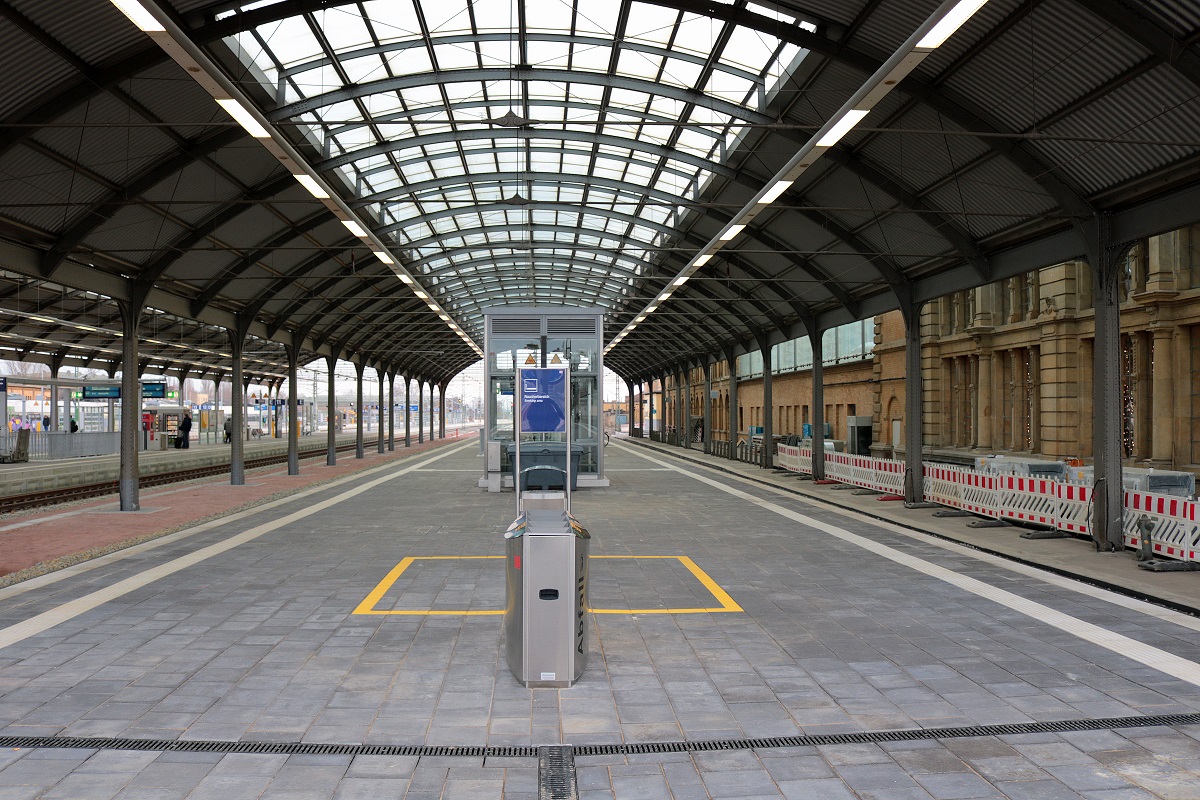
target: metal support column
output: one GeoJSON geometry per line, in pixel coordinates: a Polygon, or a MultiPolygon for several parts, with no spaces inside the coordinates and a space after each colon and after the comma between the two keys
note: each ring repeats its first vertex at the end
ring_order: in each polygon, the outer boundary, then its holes
{"type": "Polygon", "coordinates": [[[906,340],[905,353],[905,483],[905,504],[916,504],[924,502],[923,491],[923,383],[920,321],[922,302],[913,302],[901,308],[904,319],[906,340]]]}
{"type": "Polygon", "coordinates": [[[336,397],[335,376],[337,356],[327,356],[328,373],[327,396],[327,466],[336,466],[336,437],[340,412],[336,404],[336,397]]]}
{"type": "Polygon", "coordinates": [[[814,480],[823,480],[825,476],[824,466],[825,462],[823,375],[823,331],[814,327],[809,333],[812,355],[811,386],[812,404],[810,417],[812,428],[811,444],[812,448],[812,476],[814,480]]]}
{"type": "Polygon", "coordinates": [[[385,391],[386,378],[382,365],[376,367],[378,383],[378,393],[377,416],[378,420],[377,429],[378,433],[377,442],[377,454],[385,454],[387,447],[387,442],[384,433],[384,413],[386,400],[385,391]]]}
{"type": "Polygon", "coordinates": [[[765,333],[760,336],[760,345],[762,354],[763,372],[763,444],[761,458],[761,465],[763,469],[771,469],[773,465],[773,414],[772,375],[773,371],[772,358],[772,348],[765,333]]]}
{"type": "Polygon", "coordinates": [[[712,393],[711,370],[711,360],[706,358],[703,367],[704,388],[703,403],[703,452],[710,455],[712,451],[712,393]]]}
{"type": "Polygon", "coordinates": [[[730,460],[737,460],[737,441],[739,426],[739,407],[737,377],[737,359],[732,350],[726,351],[726,359],[728,375],[728,422],[729,452],[728,456],[730,460]]]}
{"type": "Polygon", "coordinates": [[[356,449],[355,459],[365,459],[364,444],[364,377],[365,363],[360,361],[354,364],[356,372],[356,449]]]}
{"type": "Polygon", "coordinates": [[[418,378],[417,383],[418,408],[417,417],[417,441],[419,445],[424,442],[424,381],[418,378]]]}
{"type": "Polygon", "coordinates": [[[1098,215],[1095,220],[1089,259],[1092,276],[1095,316],[1095,344],[1093,352],[1093,449],[1095,468],[1093,538],[1097,549],[1103,551],[1124,550],[1122,515],[1123,509],[1121,367],[1119,293],[1123,262],[1128,249],[1112,242],[1109,215],[1098,215]]]}
{"type": "Polygon", "coordinates": [[[406,375],[404,378],[405,387],[404,392],[404,410],[405,447],[411,447],[411,384],[412,382],[410,377],[406,375]]]}
{"type": "Polygon", "coordinates": [[[60,423],[60,404],[62,400],[62,394],[61,387],[58,382],[63,361],[66,355],[62,352],[54,354],[51,359],[50,370],[50,424],[48,430],[57,432],[64,427],[60,423]]]}
{"type": "Polygon", "coordinates": [[[633,381],[626,380],[627,396],[627,432],[631,436],[635,422],[634,410],[635,412],[634,391],[633,381]]]}
{"type": "Polygon", "coordinates": [[[141,393],[138,351],[139,347],[139,330],[148,288],[137,284],[130,284],[130,299],[118,302],[121,317],[123,338],[122,347],[121,406],[119,492],[121,511],[140,511],[139,468],[139,448],[141,436],[141,393]]]}
{"type": "Polygon", "coordinates": [[[230,484],[236,486],[245,485],[245,468],[244,451],[245,433],[247,429],[245,418],[245,399],[247,380],[244,371],[244,362],[243,355],[248,322],[237,316],[234,327],[228,329],[232,359],[231,390],[231,417],[230,484]]]}
{"type": "Polygon", "coordinates": [[[388,443],[387,448],[389,452],[394,452],[395,448],[395,383],[396,375],[394,371],[387,372],[388,386],[388,443]]]}
{"type": "Polygon", "coordinates": [[[693,424],[692,407],[691,365],[689,362],[682,371],[683,379],[683,389],[682,393],[683,403],[683,436],[680,442],[681,446],[691,449],[693,424]]]}
{"type": "Polygon", "coordinates": [[[675,432],[675,442],[676,446],[684,446],[683,428],[684,424],[683,385],[682,370],[673,374],[674,390],[675,398],[673,408],[673,425],[675,432]]]}
{"type": "Polygon", "coordinates": [[[288,425],[287,446],[288,450],[287,475],[299,475],[298,445],[299,425],[298,398],[299,394],[298,371],[299,347],[294,341],[293,344],[286,347],[288,362],[288,371],[289,393],[287,403],[288,425]]]}
{"type": "Polygon", "coordinates": [[[653,386],[654,380],[652,376],[647,382],[649,389],[648,401],[650,420],[650,426],[649,430],[644,429],[644,433],[648,438],[652,438],[652,434],[654,426],[655,409],[654,400],[654,388],[653,386]]]}
{"type": "Polygon", "coordinates": [[[445,395],[448,384],[444,383],[439,386],[439,397],[440,401],[439,408],[439,426],[441,438],[446,438],[446,423],[447,405],[445,399],[445,395]]]}

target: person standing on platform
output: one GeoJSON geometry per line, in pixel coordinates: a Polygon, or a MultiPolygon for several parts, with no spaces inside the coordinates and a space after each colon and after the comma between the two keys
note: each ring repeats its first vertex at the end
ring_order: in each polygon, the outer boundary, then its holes
{"type": "Polygon", "coordinates": [[[190,433],[192,426],[192,419],[190,411],[185,411],[183,417],[178,426],[178,431],[182,442],[181,449],[189,449],[190,443],[190,433]]]}
{"type": "Polygon", "coordinates": [[[232,419],[226,418],[223,425],[224,435],[224,443],[228,444],[231,443],[232,433],[232,419]]]}
{"type": "Polygon", "coordinates": [[[42,424],[42,431],[49,431],[51,424],[51,419],[48,415],[43,417],[42,424]]]}
{"type": "Polygon", "coordinates": [[[69,429],[71,433],[77,432],[79,431],[79,427],[75,419],[73,417],[70,421],[69,429]]]}

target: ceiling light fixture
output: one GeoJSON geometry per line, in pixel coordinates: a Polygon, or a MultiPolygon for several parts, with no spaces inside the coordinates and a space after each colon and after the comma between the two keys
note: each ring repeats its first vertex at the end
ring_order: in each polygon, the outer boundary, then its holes
{"type": "Polygon", "coordinates": [[[237,100],[232,98],[217,98],[216,102],[254,138],[263,139],[271,139],[270,132],[252,115],[250,111],[237,100]]]}
{"type": "Polygon", "coordinates": [[[165,32],[164,26],[144,8],[138,0],[111,0],[114,6],[119,10],[137,27],[142,31],[147,33],[160,32],[165,32]]]}
{"type": "Polygon", "coordinates": [[[757,201],[761,204],[771,204],[792,186],[793,181],[787,180],[779,180],[757,201]]]}
{"type": "Polygon", "coordinates": [[[826,133],[815,143],[817,147],[832,147],[851,130],[869,113],[870,109],[850,109],[828,129],[826,133]]]}
{"type": "Polygon", "coordinates": [[[365,229],[356,221],[343,219],[341,222],[353,235],[359,238],[367,238],[368,235],[365,229]]]}
{"type": "Polygon", "coordinates": [[[737,224],[732,226],[722,233],[720,237],[720,241],[730,241],[733,239],[745,229],[746,225],[744,224],[737,224]]]}
{"type": "Polygon", "coordinates": [[[307,174],[293,174],[297,181],[317,199],[329,199],[330,195],[313,177],[307,174]]]}
{"type": "Polygon", "coordinates": [[[941,45],[985,4],[988,0],[962,0],[943,17],[915,46],[921,49],[935,49],[941,45]]]}

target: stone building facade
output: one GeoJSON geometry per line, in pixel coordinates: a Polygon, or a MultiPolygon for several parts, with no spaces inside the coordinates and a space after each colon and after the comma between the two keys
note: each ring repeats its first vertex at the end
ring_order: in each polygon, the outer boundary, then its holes
{"type": "MultiPolygon", "coordinates": [[[[921,318],[924,395],[925,448],[944,457],[967,459],[981,453],[1029,454],[1058,459],[1091,459],[1094,326],[1091,274],[1086,262],[1069,262],[940,298],[925,305],[921,318]]],[[[1121,327],[1122,444],[1126,464],[1200,471],[1200,225],[1141,241],[1129,252],[1120,289],[1121,327]]],[[[825,417],[836,440],[846,437],[846,416],[873,415],[873,452],[887,457],[903,451],[905,388],[904,328],[900,313],[894,312],[870,320],[871,344],[849,358],[830,358],[826,339],[825,417]]],[[[794,363],[777,370],[773,379],[773,430],[778,434],[799,434],[810,417],[811,369],[799,367],[799,349],[794,363]]],[[[762,382],[751,357],[738,359],[738,432],[763,423],[762,382]]],[[[726,361],[711,365],[714,439],[728,440],[729,377],[726,361]]],[[[670,429],[677,425],[674,378],[668,378],[665,409],[656,394],[657,417],[670,429]]],[[[692,416],[703,416],[704,371],[694,368],[689,377],[692,416]]],[[[784,346],[777,346],[773,363],[789,365],[784,346]]]]}

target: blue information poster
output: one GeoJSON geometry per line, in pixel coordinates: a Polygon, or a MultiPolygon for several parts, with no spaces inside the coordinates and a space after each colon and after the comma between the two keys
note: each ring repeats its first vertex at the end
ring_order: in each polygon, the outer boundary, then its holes
{"type": "Polygon", "coordinates": [[[521,369],[520,374],[520,397],[521,429],[522,433],[543,433],[564,432],[566,428],[566,390],[565,371],[561,369],[521,369]]]}

